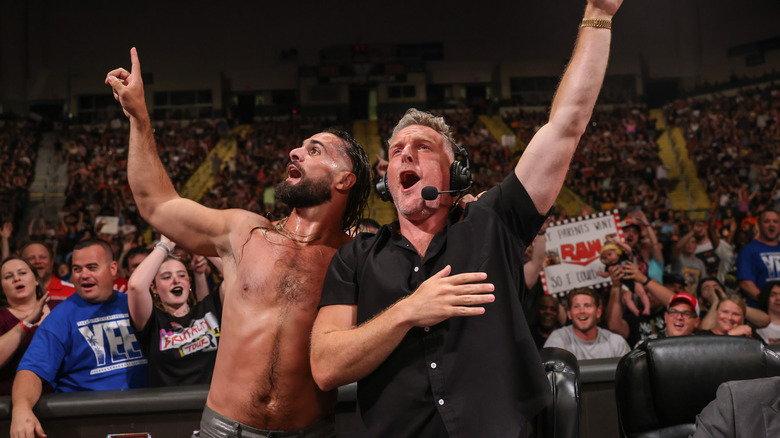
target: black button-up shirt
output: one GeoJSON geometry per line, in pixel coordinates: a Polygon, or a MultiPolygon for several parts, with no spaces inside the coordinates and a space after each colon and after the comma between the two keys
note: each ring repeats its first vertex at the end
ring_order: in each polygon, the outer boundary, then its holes
{"type": "Polygon", "coordinates": [[[484,306],[487,311],[483,315],[451,318],[431,327],[417,327],[409,331],[400,344],[376,370],[358,382],[358,403],[368,430],[376,437],[518,437],[528,419],[537,413],[551,397],[549,386],[534,342],[530,333],[518,295],[523,283],[522,259],[525,248],[532,240],[544,221],[513,171],[505,180],[468,206],[463,221],[447,224],[445,229],[434,236],[422,260],[410,242],[400,234],[398,222],[380,228],[376,235],[361,234],[338,251],[331,262],[325,281],[320,305],[357,305],[357,324],[367,321],[397,301],[411,294],[428,278],[449,264],[453,275],[466,272],[487,272],[487,281],[494,284],[496,300],[484,306]]]}

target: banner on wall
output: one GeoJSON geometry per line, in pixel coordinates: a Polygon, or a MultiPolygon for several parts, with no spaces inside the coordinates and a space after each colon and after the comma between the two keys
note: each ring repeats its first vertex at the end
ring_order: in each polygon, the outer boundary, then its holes
{"type": "Polygon", "coordinates": [[[610,212],[605,212],[569,219],[550,225],[546,231],[546,258],[541,276],[541,280],[546,293],[558,296],[578,287],[604,287],[612,283],[610,279],[599,276],[596,272],[605,268],[600,259],[601,249],[607,241],[623,240],[623,234],[617,210],[610,212]]]}

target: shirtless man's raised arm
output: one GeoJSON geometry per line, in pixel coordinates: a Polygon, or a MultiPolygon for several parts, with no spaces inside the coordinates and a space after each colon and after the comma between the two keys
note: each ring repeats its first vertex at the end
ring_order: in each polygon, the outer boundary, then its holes
{"type": "Polygon", "coordinates": [[[314,382],[309,363],[309,341],[326,269],[337,248],[349,240],[344,230],[359,218],[370,189],[369,165],[363,149],[348,135],[339,131],[327,131],[315,134],[291,151],[287,179],[277,186],[276,192],[280,199],[293,209],[289,217],[274,223],[259,215],[240,209],[222,210],[210,209],[177,194],[158,156],[145,100],[138,53],[134,47],[131,51],[131,71],[119,68],[108,73],[106,80],[130,121],[130,149],[128,159],[128,179],[141,215],[153,226],[188,250],[210,256],[217,255],[222,259],[225,285],[221,339],[200,436],[220,436],[223,430],[241,425],[242,429],[281,430],[316,428],[321,432],[331,430],[336,394],[320,390],[314,382]]]}

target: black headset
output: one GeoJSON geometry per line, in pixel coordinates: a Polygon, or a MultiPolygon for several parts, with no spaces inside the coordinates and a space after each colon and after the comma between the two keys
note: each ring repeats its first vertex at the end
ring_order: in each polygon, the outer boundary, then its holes
{"type": "MultiPolygon", "coordinates": [[[[450,177],[449,192],[463,192],[471,188],[472,182],[472,178],[469,166],[468,152],[460,145],[456,144],[457,151],[455,155],[455,161],[451,164],[450,171],[450,177]]],[[[376,183],[376,189],[379,196],[382,201],[392,201],[392,197],[389,189],[387,173],[376,183]]]]}

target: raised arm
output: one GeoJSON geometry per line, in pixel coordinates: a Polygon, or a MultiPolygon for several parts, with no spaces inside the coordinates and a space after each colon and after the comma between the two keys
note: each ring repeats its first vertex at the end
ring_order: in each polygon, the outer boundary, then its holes
{"type": "Polygon", "coordinates": [[[632,279],[644,286],[644,289],[655,297],[657,301],[665,305],[669,303],[675,292],[644,274],[640,271],[638,266],[632,262],[626,262],[622,267],[625,279],[632,279]]]}
{"type": "Polygon", "coordinates": [[[630,335],[630,329],[628,324],[623,317],[624,307],[621,298],[621,290],[622,286],[620,281],[624,275],[623,271],[620,265],[614,265],[608,268],[608,271],[612,281],[609,292],[609,296],[606,308],[606,320],[608,329],[626,338],[630,335]]]}
{"type": "Polygon", "coordinates": [[[4,260],[10,256],[10,239],[12,235],[13,227],[12,222],[4,222],[2,228],[0,231],[0,243],[2,254],[2,258],[0,260],[4,260]]]}
{"type": "Polygon", "coordinates": [[[210,291],[206,277],[206,270],[207,262],[206,258],[200,255],[193,255],[191,266],[194,278],[195,291],[198,303],[208,296],[210,291]]]}
{"type": "Polygon", "coordinates": [[[720,235],[717,226],[719,208],[719,204],[717,200],[717,194],[715,199],[713,199],[709,213],[709,219],[707,232],[713,248],[713,250],[717,249],[719,245],[720,241],[720,235]]]}
{"type": "Polygon", "coordinates": [[[648,239],[652,248],[651,257],[663,266],[664,260],[662,251],[662,247],[659,243],[654,228],[643,211],[639,210],[633,213],[632,215],[647,232],[648,239]]]}
{"type": "Polygon", "coordinates": [[[327,391],[363,378],[374,370],[391,354],[411,328],[431,326],[453,316],[474,316],[483,314],[486,310],[479,305],[494,301],[493,284],[473,282],[486,280],[486,273],[466,273],[450,276],[451,267],[447,266],[424,282],[413,294],[399,301],[369,321],[357,326],[357,305],[334,305],[322,307],[314,323],[311,344],[311,363],[312,375],[320,388],[327,391]]]}
{"type": "MultiPolygon", "coordinates": [[[[608,60],[611,36],[611,30],[597,27],[581,27],[572,57],[554,97],[549,120],[533,137],[518,163],[515,172],[518,178],[523,184],[539,212],[545,215],[553,204],[560,191],[572,157],[589,121],[604,78],[608,60]]],[[[610,20],[620,6],[623,0],[590,0],[584,12],[584,19],[610,20]]]]}
{"type": "Polygon", "coordinates": [[[131,48],[131,72],[119,68],[109,72],[105,82],[112,87],[115,98],[119,101],[125,114],[130,119],[130,133],[128,163],[128,180],[140,213],[150,224],[176,242],[186,242],[185,248],[196,253],[206,255],[217,255],[215,247],[221,245],[227,245],[230,215],[230,211],[213,210],[178,195],[158,156],[146,103],[139,59],[136,49],[131,48]]]}
{"type": "Polygon", "coordinates": [[[671,256],[672,262],[676,261],[680,256],[680,255],[690,240],[694,238],[693,231],[689,231],[688,233],[679,238],[679,239],[674,245],[671,250],[671,256]]]}
{"type": "Polygon", "coordinates": [[[161,239],[151,252],[138,266],[128,280],[127,290],[129,311],[131,319],[134,329],[141,330],[145,327],[152,313],[154,304],[150,291],[150,287],[160,267],[175,246],[174,242],[162,235],[161,239]]]}
{"type": "Polygon", "coordinates": [[[540,231],[533,243],[531,258],[523,267],[526,286],[529,289],[533,287],[539,279],[540,273],[544,265],[546,250],[546,237],[543,226],[543,231],[540,231]]]}

